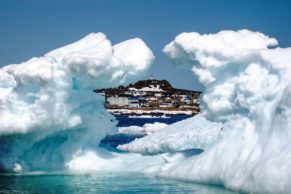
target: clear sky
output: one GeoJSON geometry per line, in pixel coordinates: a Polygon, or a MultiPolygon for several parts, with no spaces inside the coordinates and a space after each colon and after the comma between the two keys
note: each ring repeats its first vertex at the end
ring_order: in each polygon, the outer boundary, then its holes
{"type": "Polygon", "coordinates": [[[142,38],[154,52],[156,59],[150,71],[156,79],[167,79],[176,87],[188,89],[202,89],[190,71],[176,69],[162,52],[163,47],[181,32],[215,33],[221,30],[227,29],[236,30],[246,28],[255,31],[259,31],[276,38],[279,42],[281,47],[291,46],[291,0],[185,0],[46,0],[0,0],[0,65],[22,62],[36,56],[40,56],[53,49],[75,41],[92,32],[104,32],[114,44],[124,40],[136,37],[142,38]]]}

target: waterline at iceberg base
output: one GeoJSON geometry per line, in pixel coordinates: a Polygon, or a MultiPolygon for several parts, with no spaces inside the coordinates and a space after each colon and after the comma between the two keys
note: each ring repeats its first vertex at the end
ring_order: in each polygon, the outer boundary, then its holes
{"type": "Polygon", "coordinates": [[[76,173],[117,172],[138,172],[184,180],[199,183],[221,185],[232,190],[244,192],[273,193],[288,193],[291,185],[290,159],[291,155],[289,141],[290,137],[291,73],[291,48],[276,48],[277,40],[260,33],[247,30],[238,31],[222,31],[216,34],[181,33],[163,50],[174,64],[193,71],[205,88],[202,98],[201,115],[167,126],[159,131],[141,139],[118,147],[124,150],[135,152],[135,154],[127,154],[113,153],[99,148],[99,142],[106,134],[117,130],[115,118],[104,110],[103,103],[104,99],[91,91],[95,88],[109,87],[134,80],[146,73],[154,59],[152,52],[140,39],[132,39],[113,46],[103,33],[91,34],[77,42],[51,52],[40,58],[35,58],[20,64],[3,67],[0,71],[1,76],[0,85],[0,134],[0,168],[1,172],[12,172],[16,173],[36,171],[50,171],[63,170],[76,173]],[[205,151],[198,155],[188,154],[185,149],[201,148],[205,151]]]}
{"type": "Polygon", "coordinates": [[[179,181],[157,177],[144,176],[144,175],[136,173],[131,174],[131,173],[112,174],[108,173],[101,173],[97,174],[81,174],[77,175],[63,174],[54,174],[11,176],[0,176],[0,193],[53,193],[76,194],[82,193],[119,194],[151,193],[184,194],[194,193],[203,194],[234,194],[234,192],[227,190],[220,186],[212,186],[200,184],[196,184],[192,182],[179,181]]]}

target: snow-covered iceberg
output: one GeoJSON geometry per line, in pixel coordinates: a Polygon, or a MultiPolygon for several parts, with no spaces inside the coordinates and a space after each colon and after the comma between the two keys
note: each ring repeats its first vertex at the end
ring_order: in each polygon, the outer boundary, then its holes
{"type": "Polygon", "coordinates": [[[142,126],[132,126],[122,127],[118,127],[118,132],[121,133],[136,133],[149,134],[147,135],[155,133],[161,129],[167,126],[168,126],[168,124],[156,122],[152,123],[146,123],[142,126]]]}
{"type": "Polygon", "coordinates": [[[103,33],[93,33],[74,43],[52,51],[42,57],[34,58],[20,64],[8,65],[0,69],[0,172],[16,172],[38,170],[63,170],[70,161],[78,156],[82,157],[82,154],[95,153],[97,157],[103,157],[98,150],[99,142],[106,134],[116,129],[115,118],[106,111],[103,104],[105,98],[94,93],[92,89],[113,86],[134,80],[146,73],[154,59],[154,55],[141,39],[137,38],[125,41],[113,46],[103,33]]]}
{"type": "Polygon", "coordinates": [[[247,30],[223,31],[215,34],[182,33],[163,49],[176,66],[191,69],[205,87],[202,99],[202,115],[211,122],[223,122],[223,132],[222,139],[198,156],[167,164],[158,169],[161,175],[204,183],[220,184],[234,190],[245,192],[276,193],[289,193],[291,189],[291,146],[290,142],[291,138],[291,48],[278,48],[276,39],[267,36],[261,33],[247,30]]]}
{"type": "Polygon", "coordinates": [[[140,153],[144,155],[151,155],[164,153],[168,153],[186,150],[191,149],[204,149],[209,147],[214,143],[218,141],[221,135],[221,123],[217,123],[208,121],[200,115],[186,119],[163,128],[158,131],[157,132],[142,138],[134,140],[128,144],[120,145],[117,148],[124,151],[129,151],[135,153],[140,153]]]}

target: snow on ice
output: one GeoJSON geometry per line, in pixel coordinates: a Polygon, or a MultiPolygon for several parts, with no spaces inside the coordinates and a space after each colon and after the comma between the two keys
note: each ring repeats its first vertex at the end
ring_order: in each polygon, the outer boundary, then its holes
{"type": "Polygon", "coordinates": [[[106,134],[116,129],[116,122],[114,117],[106,111],[103,104],[104,98],[95,94],[92,90],[97,88],[114,86],[135,80],[146,73],[154,59],[154,55],[141,39],[137,38],[125,41],[113,46],[103,33],[93,33],[76,42],[50,52],[39,58],[34,58],[20,64],[8,65],[0,69],[0,144],[0,172],[25,172],[38,170],[45,171],[66,169],[68,164],[73,159],[77,160],[76,156],[80,157],[89,153],[95,153],[96,157],[103,157],[98,150],[99,142],[106,134]]]}
{"type": "Polygon", "coordinates": [[[166,165],[159,169],[161,175],[199,182],[216,184],[220,184],[237,191],[248,192],[273,193],[289,193],[291,189],[291,162],[291,146],[290,142],[291,136],[291,48],[283,48],[275,47],[278,43],[276,39],[267,36],[261,33],[247,30],[223,31],[215,34],[181,33],[169,44],[163,50],[176,65],[191,69],[205,87],[202,99],[202,115],[211,122],[222,122],[223,135],[219,141],[207,149],[200,155],[166,165]]]}

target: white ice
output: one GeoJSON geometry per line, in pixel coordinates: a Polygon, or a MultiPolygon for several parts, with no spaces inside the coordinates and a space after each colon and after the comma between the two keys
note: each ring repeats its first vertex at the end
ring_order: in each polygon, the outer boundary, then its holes
{"type": "Polygon", "coordinates": [[[198,114],[197,116],[193,117],[180,121],[168,126],[161,129],[155,133],[142,138],[129,143],[130,144],[119,145],[118,149],[125,151],[129,151],[135,153],[140,153],[144,155],[151,155],[179,151],[191,149],[204,149],[209,147],[214,143],[218,141],[221,135],[221,123],[210,122],[198,114]]]}
{"type": "Polygon", "coordinates": [[[146,135],[152,134],[167,126],[168,126],[168,124],[156,122],[152,123],[146,123],[142,126],[132,126],[122,127],[118,127],[118,132],[121,133],[139,133],[148,134],[146,135]]]}
{"type": "Polygon", "coordinates": [[[169,44],[165,47],[164,51],[177,66],[191,69],[205,87],[202,99],[202,115],[211,122],[223,122],[223,132],[222,139],[207,149],[200,155],[153,168],[149,171],[156,172],[164,176],[205,183],[220,184],[237,191],[267,193],[290,193],[291,187],[291,143],[291,56],[291,48],[275,48],[278,41],[261,33],[247,30],[223,31],[216,34],[183,33],[179,35],[169,44]]]}
{"type": "Polygon", "coordinates": [[[50,52],[41,57],[31,59],[20,64],[7,65],[0,69],[0,172],[44,170],[62,170],[66,168],[66,164],[75,158],[77,152],[80,156],[90,152],[95,153],[98,158],[99,142],[106,134],[116,130],[116,122],[114,117],[106,111],[103,104],[105,98],[94,93],[92,89],[114,86],[135,80],[146,73],[154,59],[154,55],[142,40],[137,38],[125,41],[113,46],[103,33],[93,33],[76,42],[50,52]]]}

